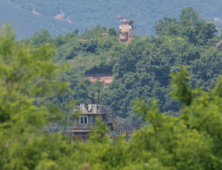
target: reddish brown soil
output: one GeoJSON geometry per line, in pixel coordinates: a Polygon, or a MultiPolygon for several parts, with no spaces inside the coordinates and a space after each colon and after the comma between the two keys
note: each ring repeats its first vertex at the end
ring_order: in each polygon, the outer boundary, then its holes
{"type": "Polygon", "coordinates": [[[94,77],[85,77],[87,78],[92,82],[99,81],[103,81],[104,83],[104,88],[107,88],[109,84],[113,81],[113,76],[105,76],[103,77],[98,77],[100,78],[94,77]]]}

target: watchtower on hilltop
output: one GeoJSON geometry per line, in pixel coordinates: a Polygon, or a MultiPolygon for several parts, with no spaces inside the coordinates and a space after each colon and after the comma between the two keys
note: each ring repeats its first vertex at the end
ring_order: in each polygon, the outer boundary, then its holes
{"type": "Polygon", "coordinates": [[[134,30],[137,28],[134,26],[134,22],[136,21],[131,20],[127,20],[123,19],[125,20],[119,21],[121,22],[121,26],[119,26],[120,31],[121,29],[121,35],[120,33],[119,40],[120,42],[127,41],[131,41],[134,37],[134,30]]]}

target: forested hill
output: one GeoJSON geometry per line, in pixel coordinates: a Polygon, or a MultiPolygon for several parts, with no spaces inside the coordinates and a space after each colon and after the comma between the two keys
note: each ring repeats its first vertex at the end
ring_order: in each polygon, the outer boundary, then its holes
{"type": "Polygon", "coordinates": [[[220,0],[177,0],[136,0],[132,1],[124,0],[111,0],[113,1],[95,0],[92,1],[86,0],[43,0],[34,1],[36,0],[0,0],[0,25],[5,21],[14,22],[14,27],[18,32],[18,37],[29,37],[36,31],[43,28],[49,30],[52,35],[59,34],[66,32],[69,32],[75,29],[79,29],[80,33],[84,32],[85,28],[90,28],[94,27],[98,24],[108,27],[113,27],[118,28],[119,24],[117,17],[119,15],[127,19],[131,19],[136,21],[137,28],[136,34],[141,35],[145,34],[146,36],[154,34],[153,24],[159,20],[166,16],[174,18],[178,16],[181,9],[190,6],[201,11],[201,17],[208,21],[215,21],[220,29],[222,16],[221,12],[222,4],[220,0]],[[34,14],[31,4],[33,4],[34,10],[38,13],[34,14]],[[63,20],[55,20],[55,15],[59,19],[63,20]],[[64,16],[59,15],[57,14],[61,14],[64,16]]]}
{"type": "MultiPolygon", "coordinates": [[[[72,99],[76,99],[80,103],[86,103],[90,102],[89,94],[101,90],[101,102],[110,106],[121,117],[127,118],[133,122],[133,118],[136,116],[132,106],[134,101],[138,98],[144,99],[148,104],[153,99],[158,99],[161,112],[170,111],[174,114],[178,115],[179,106],[179,102],[173,99],[169,93],[172,89],[170,82],[170,73],[180,70],[180,65],[187,66],[190,73],[190,81],[193,88],[197,85],[202,86],[204,90],[214,87],[216,80],[222,73],[222,48],[217,43],[221,41],[222,37],[215,34],[219,31],[214,23],[204,21],[199,15],[199,13],[192,8],[182,9],[181,14],[175,19],[166,17],[154,25],[155,31],[158,35],[157,37],[153,36],[149,37],[138,37],[130,43],[120,43],[116,37],[117,31],[113,28],[107,28],[99,26],[94,27],[91,32],[91,40],[90,37],[90,31],[86,30],[80,37],[77,30],[51,39],[49,31],[45,30],[36,32],[30,40],[37,48],[42,43],[50,42],[57,46],[57,54],[53,60],[59,63],[68,63],[71,68],[69,71],[57,76],[57,80],[70,82],[71,92],[51,99],[52,103],[60,105],[60,107],[65,109],[65,105],[72,99]],[[114,80],[107,89],[103,89],[103,82],[97,82],[93,83],[82,76],[84,71],[100,73],[114,73],[114,80]],[[110,38],[103,38],[101,34],[106,32],[110,33],[110,38]]],[[[181,91],[184,90],[182,85],[181,91]]]]}
{"type": "Polygon", "coordinates": [[[208,89],[215,85],[215,80],[221,75],[222,45],[221,36],[214,36],[217,31],[215,24],[206,22],[200,18],[196,12],[191,8],[183,10],[178,19],[165,18],[154,27],[159,37],[138,37],[130,43],[119,43],[116,37],[116,32],[114,28],[107,28],[99,26],[93,28],[90,39],[90,33],[88,29],[80,37],[77,30],[52,39],[48,30],[42,30],[35,33],[31,39],[26,38],[21,41],[17,41],[13,31],[7,23],[0,27],[0,153],[0,170],[7,170],[142,170],[221,170],[222,164],[222,76],[217,82],[215,88],[208,89]],[[79,120],[79,113],[74,106],[76,102],[70,99],[77,99],[79,103],[87,102],[88,98],[87,94],[98,89],[102,90],[103,102],[110,105],[119,113],[117,119],[121,119],[123,113],[127,113],[127,119],[135,122],[131,101],[139,97],[145,100],[136,100],[133,107],[138,115],[142,117],[144,124],[140,129],[129,132],[129,126],[123,122],[119,125],[108,116],[113,124],[111,127],[109,121],[97,119],[95,123],[89,120],[85,121],[82,126],[76,126],[75,122],[79,120]],[[114,81],[108,89],[103,89],[100,82],[92,83],[83,77],[82,71],[93,72],[114,72],[114,81]],[[114,130],[118,125],[120,130],[121,125],[129,133],[120,133],[114,130]],[[101,38],[103,32],[110,32],[111,38],[101,38]],[[84,129],[90,135],[73,133],[83,131],[78,128],[84,129]],[[175,113],[180,112],[179,116],[170,115],[172,109],[175,113]],[[69,63],[71,69],[67,72],[67,65],[62,63],[69,63]],[[66,112],[60,109],[58,105],[64,109],[71,112],[66,112]],[[198,83],[203,89],[195,87],[198,83]],[[179,102],[181,106],[179,111],[177,106],[179,102]],[[58,128],[62,131],[55,133],[58,128]],[[115,133],[116,138],[111,137],[115,133]],[[56,54],[55,45],[58,49],[56,54]],[[173,101],[170,95],[174,97],[173,101]],[[160,104],[161,113],[158,104],[160,104]]]}

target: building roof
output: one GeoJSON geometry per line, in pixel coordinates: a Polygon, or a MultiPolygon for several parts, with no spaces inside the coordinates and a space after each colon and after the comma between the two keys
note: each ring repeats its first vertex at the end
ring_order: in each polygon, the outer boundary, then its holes
{"type": "Polygon", "coordinates": [[[127,20],[125,19],[120,21],[121,22],[136,22],[132,20],[127,20]]]}
{"type": "Polygon", "coordinates": [[[107,113],[95,113],[89,112],[91,113],[80,113],[81,116],[86,115],[103,115],[107,113]]]}

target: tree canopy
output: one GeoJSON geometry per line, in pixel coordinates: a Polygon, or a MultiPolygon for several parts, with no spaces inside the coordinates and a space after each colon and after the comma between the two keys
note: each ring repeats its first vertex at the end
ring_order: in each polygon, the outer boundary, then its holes
{"type": "Polygon", "coordinates": [[[152,100],[149,104],[144,100],[137,99],[134,103],[134,108],[140,117],[142,117],[146,124],[141,129],[134,132],[128,142],[125,135],[110,141],[104,132],[108,130],[101,120],[97,120],[97,126],[94,127],[90,135],[90,141],[85,143],[81,142],[74,142],[58,133],[54,134],[50,134],[43,130],[43,126],[52,118],[59,116],[60,111],[58,107],[49,105],[49,103],[40,103],[42,98],[50,97],[63,92],[68,88],[66,83],[55,81],[54,77],[60,69],[51,59],[54,52],[53,48],[49,44],[45,44],[36,49],[30,44],[20,43],[15,40],[14,34],[6,23],[1,29],[0,42],[1,76],[0,87],[1,91],[0,98],[0,168],[5,169],[93,169],[153,169],[200,169],[205,170],[212,169],[214,170],[221,169],[221,158],[222,114],[221,101],[222,103],[221,85],[222,78],[219,78],[215,87],[207,92],[201,89],[201,87],[192,88],[188,72],[184,67],[179,68],[180,72],[171,73],[172,81],[172,96],[181,103],[180,116],[176,117],[167,112],[161,113],[160,112],[157,100],[152,100]]]}
{"type": "MultiPolygon", "coordinates": [[[[45,44],[36,49],[31,44],[21,43],[15,40],[14,31],[11,30],[9,24],[5,24],[0,29],[0,92],[1,90],[0,99],[0,153],[1,157],[0,162],[0,169],[42,169],[41,166],[44,166],[45,168],[54,166],[52,162],[48,162],[47,158],[56,156],[55,153],[48,154],[49,141],[55,137],[45,134],[44,136],[42,129],[47,122],[61,118],[63,112],[55,105],[53,106],[43,100],[48,97],[52,97],[60,94],[69,89],[66,82],[61,82],[59,83],[55,81],[55,75],[63,69],[59,65],[54,63],[51,59],[55,52],[54,48],[49,44],[45,44]]],[[[65,141],[57,140],[54,144],[63,147],[61,144],[65,141]]]]}
{"type": "MultiPolygon", "coordinates": [[[[222,113],[221,59],[222,55],[221,47],[216,47],[216,43],[220,41],[221,37],[214,34],[217,30],[215,25],[206,22],[199,17],[194,9],[183,9],[179,19],[165,18],[155,25],[159,32],[157,37],[137,37],[130,43],[119,43],[115,36],[108,39],[102,38],[102,33],[110,31],[106,28],[98,26],[90,30],[86,29],[84,35],[79,35],[75,32],[69,33],[52,38],[45,39],[46,44],[41,44],[42,31],[37,34],[37,44],[32,45],[33,38],[20,41],[16,40],[14,33],[7,24],[0,28],[0,137],[0,169],[136,169],[182,169],[211,169],[216,170],[221,168],[221,159],[222,113]],[[140,130],[135,130],[129,140],[123,135],[110,141],[106,134],[107,128],[101,120],[97,120],[97,125],[93,129],[90,135],[90,139],[87,143],[73,141],[73,138],[68,138],[61,132],[66,132],[62,125],[71,120],[71,115],[67,113],[67,107],[71,107],[76,103],[71,100],[76,99],[78,104],[87,101],[89,91],[101,90],[102,102],[111,106],[118,114],[119,118],[124,118],[133,123],[136,116],[145,122],[140,130]],[[112,71],[114,80],[107,89],[102,89],[102,82],[92,83],[81,75],[85,71],[112,71]],[[59,124],[60,128],[55,130],[52,123],[59,124]],[[66,69],[68,62],[70,69],[66,69]]],[[[72,114],[78,120],[77,114],[72,114]]]]}
{"type": "Polygon", "coordinates": [[[190,76],[191,86],[194,87],[197,83],[206,90],[215,86],[216,80],[221,75],[221,47],[216,48],[216,43],[220,41],[221,37],[217,35],[217,29],[215,24],[205,21],[200,17],[199,12],[192,8],[188,8],[182,10],[178,18],[164,18],[156,23],[154,27],[158,34],[158,37],[137,37],[130,43],[119,43],[118,39],[114,36],[107,38],[102,37],[102,33],[107,33],[111,30],[103,26],[98,25],[92,29],[86,29],[82,35],[77,35],[72,32],[58,36],[47,41],[56,45],[57,53],[52,59],[60,64],[69,63],[71,70],[57,76],[57,81],[69,81],[72,92],[60,95],[59,97],[51,98],[52,104],[58,104],[63,110],[70,99],[77,99],[77,104],[89,102],[89,95],[99,85],[101,92],[101,102],[110,106],[121,118],[125,118],[133,123],[137,113],[134,111],[132,102],[138,97],[149,103],[153,98],[157,99],[161,112],[171,111],[172,114],[179,115],[179,102],[173,99],[169,94],[171,90],[170,79],[171,81],[170,73],[178,71],[180,65],[188,66],[190,76]],[[96,84],[83,77],[83,72],[88,73],[113,73],[113,82],[104,90],[101,82],[96,84]]]}

